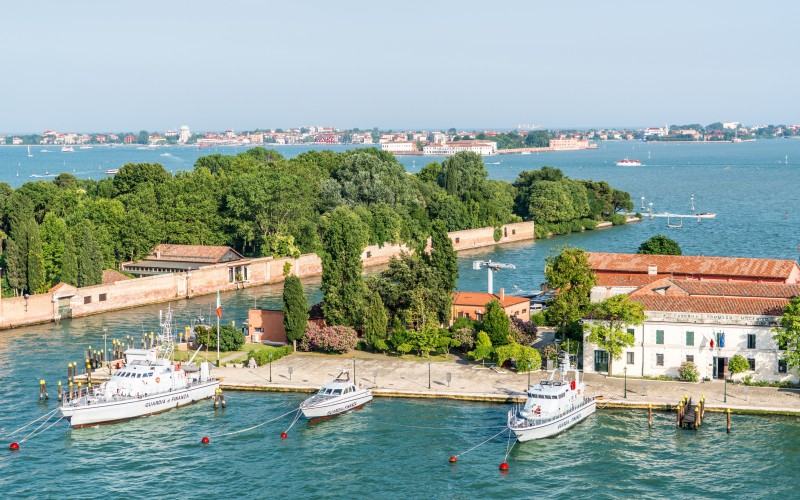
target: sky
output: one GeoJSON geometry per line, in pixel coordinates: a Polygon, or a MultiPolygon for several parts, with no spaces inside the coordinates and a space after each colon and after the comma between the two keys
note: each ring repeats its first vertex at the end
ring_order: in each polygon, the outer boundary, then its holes
{"type": "Polygon", "coordinates": [[[509,129],[525,123],[551,128],[638,127],[733,121],[754,125],[800,123],[800,108],[795,105],[796,86],[800,79],[795,32],[800,16],[800,1],[582,1],[558,2],[502,0],[498,1],[276,1],[218,0],[110,2],[106,0],[6,0],[0,10],[0,133],[135,131],[162,131],[188,124],[192,130],[248,130],[314,125],[368,129],[509,129]]]}

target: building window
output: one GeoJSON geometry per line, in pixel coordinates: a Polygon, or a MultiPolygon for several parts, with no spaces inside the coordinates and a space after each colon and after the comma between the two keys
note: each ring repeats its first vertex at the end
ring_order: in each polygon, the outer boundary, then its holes
{"type": "Polygon", "coordinates": [[[458,237],[455,238],[455,242],[456,244],[460,243],[460,238],[458,237]]]}
{"type": "Polygon", "coordinates": [[[749,364],[749,369],[752,371],[756,371],[755,358],[747,358],[747,360],[749,364]]]}
{"type": "Polygon", "coordinates": [[[483,313],[476,313],[476,317],[477,321],[483,321],[483,313]]]}
{"type": "Polygon", "coordinates": [[[371,258],[371,251],[367,251],[366,254],[366,258],[371,258]]]}
{"type": "Polygon", "coordinates": [[[629,365],[633,365],[634,363],[634,359],[635,353],[633,352],[627,352],[627,364],[629,365]]]}
{"type": "Polygon", "coordinates": [[[663,345],[664,343],[664,331],[662,330],[656,330],[656,344],[660,344],[663,345]]]}
{"type": "Polygon", "coordinates": [[[778,373],[780,373],[784,374],[788,373],[787,364],[788,363],[784,360],[779,360],[778,363],[778,373]]]}
{"type": "Polygon", "coordinates": [[[229,267],[229,283],[234,283],[235,276],[234,271],[235,270],[231,267],[229,267]]]}
{"type": "Polygon", "coordinates": [[[515,235],[516,234],[516,230],[514,229],[512,229],[512,235],[515,235]]]}
{"type": "Polygon", "coordinates": [[[686,361],[689,362],[694,362],[694,355],[687,355],[686,357],[686,361]]]}
{"type": "Polygon", "coordinates": [[[656,354],[656,366],[664,366],[664,354],[656,354]]]}
{"type": "Polygon", "coordinates": [[[631,328],[629,328],[628,330],[627,328],[627,333],[633,335],[635,335],[635,330],[631,328]]]}
{"type": "Polygon", "coordinates": [[[747,339],[747,348],[750,349],[755,349],[756,347],[756,335],[754,334],[748,334],[747,339]]]}
{"type": "Polygon", "coordinates": [[[92,301],[92,297],[90,296],[85,296],[84,299],[84,304],[90,304],[92,301]]]}
{"type": "Polygon", "coordinates": [[[689,346],[693,346],[694,344],[694,332],[688,331],[686,333],[686,345],[689,346]]]}
{"type": "Polygon", "coordinates": [[[103,294],[99,294],[99,301],[106,301],[107,299],[107,294],[105,293],[101,293],[103,294]]]}

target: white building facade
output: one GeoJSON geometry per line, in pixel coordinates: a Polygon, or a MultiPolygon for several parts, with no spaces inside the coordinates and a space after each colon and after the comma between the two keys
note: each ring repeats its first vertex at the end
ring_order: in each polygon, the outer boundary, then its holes
{"type": "MultiPolygon", "coordinates": [[[[680,365],[686,361],[694,362],[701,378],[722,379],[727,370],[729,360],[737,353],[749,361],[751,369],[739,376],[751,375],[754,380],[798,382],[797,372],[790,372],[781,358],[783,353],[773,338],[773,329],[777,324],[779,316],[772,316],[644,311],[647,318],[644,324],[627,328],[635,337],[634,346],[624,349],[620,358],[612,361],[613,375],[650,376],[667,376],[677,378],[680,365]]],[[[584,346],[584,372],[608,372],[608,353],[585,341],[584,346]]]]}

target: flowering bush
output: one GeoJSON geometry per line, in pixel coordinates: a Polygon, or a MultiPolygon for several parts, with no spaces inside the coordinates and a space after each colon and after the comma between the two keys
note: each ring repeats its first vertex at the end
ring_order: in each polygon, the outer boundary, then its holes
{"type": "Polygon", "coordinates": [[[679,376],[680,380],[692,382],[697,382],[699,379],[699,374],[696,366],[694,362],[689,361],[685,361],[680,365],[679,370],[679,376]]]}
{"type": "Polygon", "coordinates": [[[512,316],[510,326],[510,332],[516,343],[523,345],[529,345],[536,341],[538,330],[536,326],[532,321],[524,321],[512,316]]]}
{"type": "Polygon", "coordinates": [[[465,352],[470,350],[474,347],[475,343],[475,331],[471,328],[461,328],[456,330],[452,334],[452,339],[458,341],[461,347],[465,352]]]}
{"type": "Polygon", "coordinates": [[[343,353],[355,348],[358,342],[358,338],[354,329],[342,326],[334,326],[321,328],[315,325],[310,325],[300,342],[299,349],[303,351],[309,351],[313,350],[327,352],[343,353]]]}

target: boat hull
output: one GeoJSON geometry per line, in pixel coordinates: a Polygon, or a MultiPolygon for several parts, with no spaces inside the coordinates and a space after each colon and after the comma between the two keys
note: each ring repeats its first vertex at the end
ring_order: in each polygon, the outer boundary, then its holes
{"type": "Polygon", "coordinates": [[[520,419],[510,414],[508,426],[520,442],[524,442],[532,440],[546,438],[560,433],[570,428],[585,419],[596,411],[596,401],[593,399],[555,418],[533,419],[530,420],[520,419]]]}
{"type": "Polygon", "coordinates": [[[370,391],[349,395],[345,397],[337,398],[310,406],[301,405],[301,410],[304,416],[308,419],[315,419],[329,417],[354,410],[370,402],[374,398],[370,391]]]}
{"type": "Polygon", "coordinates": [[[187,388],[136,398],[127,398],[105,402],[99,402],[74,406],[66,405],[59,408],[62,416],[68,420],[73,428],[78,428],[97,425],[114,423],[163,412],[172,409],[212,397],[219,386],[219,380],[209,380],[211,381],[196,383],[187,388]]]}

